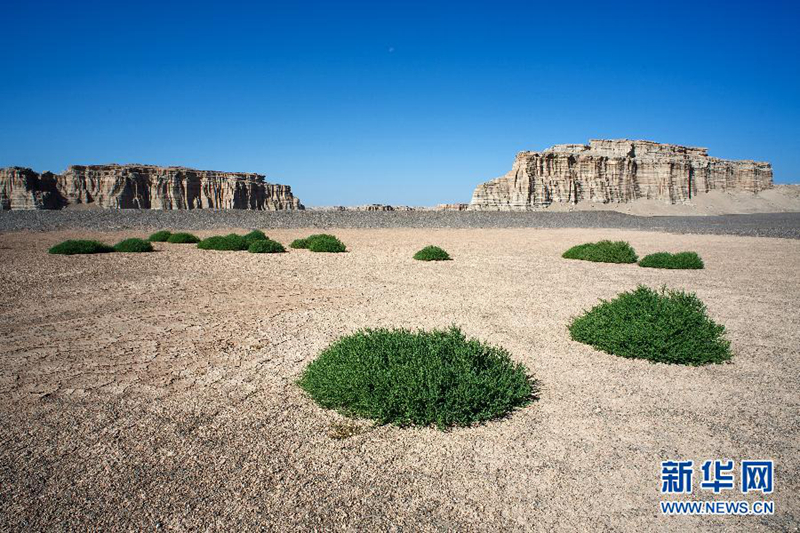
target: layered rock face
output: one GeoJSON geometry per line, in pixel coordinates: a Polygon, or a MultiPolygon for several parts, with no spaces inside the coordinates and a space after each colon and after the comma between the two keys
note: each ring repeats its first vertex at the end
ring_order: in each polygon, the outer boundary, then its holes
{"type": "Polygon", "coordinates": [[[443,211],[465,211],[469,209],[469,204],[463,203],[451,203],[449,204],[439,204],[436,206],[436,210],[443,211]]]}
{"type": "Polygon", "coordinates": [[[694,195],[714,190],[742,190],[755,193],[772,187],[772,169],[770,164],[762,162],[725,160],[708,156],[707,149],[656,143],[649,141],[615,140],[591,140],[589,145],[566,144],[554,146],[542,152],[519,152],[511,171],[504,176],[479,185],[475,189],[469,210],[524,210],[548,206],[555,202],[577,203],[583,201],[602,203],[626,202],[642,198],[659,200],[669,203],[689,202],[694,195]]]}
{"type": "Polygon", "coordinates": [[[304,209],[299,200],[292,195],[290,186],[265,182],[263,175],[248,173],[234,173],[196,170],[182,167],[162,167],[147,165],[96,165],[92,166],[71,166],[61,175],[46,172],[40,175],[29,169],[14,167],[0,169],[0,206],[3,210],[14,209],[58,209],[71,205],[83,204],[115,209],[219,209],[286,210],[304,209]]]}
{"type": "Polygon", "coordinates": [[[34,209],[60,209],[66,205],[66,201],[58,190],[57,176],[47,171],[41,175],[27,168],[13,167],[0,169],[0,210],[21,209],[25,210],[34,209]]]}

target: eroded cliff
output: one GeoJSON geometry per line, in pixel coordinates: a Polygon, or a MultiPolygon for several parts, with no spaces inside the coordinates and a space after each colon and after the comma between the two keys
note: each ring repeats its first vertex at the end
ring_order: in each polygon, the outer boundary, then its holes
{"type": "Polygon", "coordinates": [[[94,165],[90,166],[71,166],[63,174],[37,173],[28,168],[12,167],[0,169],[0,209],[58,209],[72,205],[92,205],[103,208],[124,209],[220,209],[285,210],[304,209],[299,200],[293,196],[289,186],[266,182],[263,175],[251,173],[236,173],[198,170],[181,167],[161,167],[149,165],[94,165]]]}
{"type": "Polygon", "coordinates": [[[560,202],[576,203],[586,201],[601,203],[626,202],[642,198],[661,200],[667,203],[689,202],[693,196],[714,190],[741,190],[755,193],[772,187],[772,165],[763,162],[726,160],[708,156],[707,149],[657,143],[649,141],[615,140],[592,140],[589,145],[568,144],[554,146],[542,152],[522,152],[517,155],[511,171],[504,176],[481,184],[475,189],[470,206],[470,210],[524,210],[541,207],[560,202]]]}

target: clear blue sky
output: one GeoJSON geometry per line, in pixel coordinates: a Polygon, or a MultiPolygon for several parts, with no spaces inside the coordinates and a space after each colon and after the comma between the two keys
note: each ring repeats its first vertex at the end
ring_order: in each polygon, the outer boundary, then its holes
{"type": "Polygon", "coordinates": [[[475,184],[507,172],[517,151],[600,138],[636,138],[708,147],[713,156],[771,161],[777,182],[800,182],[800,9],[797,2],[506,2],[251,2],[111,2],[2,0],[0,46],[3,81],[0,87],[0,166],[16,165],[61,172],[68,164],[132,162],[263,173],[273,182],[289,184],[306,205],[381,203],[420,205],[469,200],[475,184]]]}

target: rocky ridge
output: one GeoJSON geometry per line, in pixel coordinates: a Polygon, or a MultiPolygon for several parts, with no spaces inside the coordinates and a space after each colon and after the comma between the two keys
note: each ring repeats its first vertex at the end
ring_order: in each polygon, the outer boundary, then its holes
{"type": "Polygon", "coordinates": [[[772,187],[772,169],[770,164],[765,162],[726,160],[708,156],[707,149],[624,139],[626,140],[591,140],[589,145],[573,144],[556,145],[542,152],[525,151],[518,154],[510,172],[504,176],[478,185],[473,194],[469,210],[525,210],[549,206],[554,203],[575,203],[586,201],[599,203],[628,202],[638,199],[660,200],[671,204],[689,202],[696,195],[715,190],[738,190],[756,193],[772,187]]]}
{"type": "Polygon", "coordinates": [[[469,204],[465,203],[452,203],[448,204],[438,204],[435,206],[415,206],[399,205],[377,204],[372,204],[349,206],[316,206],[308,207],[307,209],[318,211],[339,211],[362,212],[400,212],[423,211],[465,211],[469,208],[469,204]]]}
{"type": "Polygon", "coordinates": [[[447,211],[465,211],[469,209],[469,204],[465,203],[450,203],[448,204],[439,204],[436,206],[436,210],[447,211]]]}
{"type": "Polygon", "coordinates": [[[0,210],[58,209],[79,205],[111,209],[155,209],[159,210],[188,209],[296,210],[304,208],[298,199],[292,195],[290,186],[268,183],[263,175],[252,173],[238,173],[198,170],[182,167],[162,167],[150,165],[113,165],[70,166],[62,175],[46,172],[39,174],[28,168],[12,167],[0,169],[0,210]]]}

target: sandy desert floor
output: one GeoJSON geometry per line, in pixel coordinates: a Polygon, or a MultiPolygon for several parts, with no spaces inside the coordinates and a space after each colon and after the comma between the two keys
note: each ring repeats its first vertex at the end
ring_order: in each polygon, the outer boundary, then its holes
{"type": "MultiPolygon", "coordinates": [[[[195,530],[389,529],[422,530],[798,530],[800,517],[800,244],[797,240],[592,229],[383,229],[334,231],[350,248],[347,254],[313,254],[305,250],[276,255],[202,251],[190,246],[157,244],[157,253],[63,257],[46,254],[47,247],[67,238],[96,237],[112,243],[125,236],[146,236],[145,231],[101,234],[72,231],[0,235],[0,529],[195,530]],[[506,419],[447,432],[354,424],[354,437],[333,438],[347,419],[318,407],[293,384],[305,365],[336,337],[366,326],[445,327],[459,324],[467,334],[506,347],[539,380],[539,400],[506,419]],[[571,341],[566,328],[571,316],[640,283],[697,291],[714,319],[726,325],[735,356],[731,364],[693,368],[622,359],[571,341]],[[774,517],[661,517],[658,464],[664,459],[775,459],[774,517]],[[667,271],[560,259],[568,246],[604,238],[629,240],[639,252],[697,250],[707,263],[704,271],[667,271]],[[430,264],[412,261],[411,254],[428,243],[445,247],[455,261],[430,264]]],[[[266,233],[285,243],[310,232],[286,228],[266,233]]],[[[762,499],[735,491],[716,497],[721,500],[762,499]]]]}

